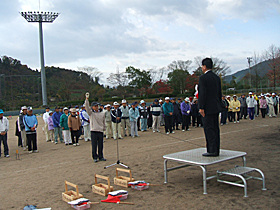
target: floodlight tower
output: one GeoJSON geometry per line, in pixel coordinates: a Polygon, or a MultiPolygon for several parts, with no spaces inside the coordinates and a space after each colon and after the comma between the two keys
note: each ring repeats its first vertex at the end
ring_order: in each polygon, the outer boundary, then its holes
{"type": "Polygon", "coordinates": [[[42,24],[43,22],[47,23],[51,23],[58,17],[60,13],[46,12],[38,12],[40,11],[34,12],[36,11],[32,12],[30,11],[28,12],[20,12],[21,15],[29,22],[39,22],[39,33],[40,51],[41,71],[41,78],[42,92],[42,96],[43,106],[47,106],[47,96],[46,85],[45,66],[44,58],[43,39],[43,33],[42,24]]]}

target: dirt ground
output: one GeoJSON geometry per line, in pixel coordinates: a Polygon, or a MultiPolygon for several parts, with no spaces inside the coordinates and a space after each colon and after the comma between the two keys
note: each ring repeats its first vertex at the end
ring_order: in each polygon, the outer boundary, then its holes
{"type": "MultiPolygon", "coordinates": [[[[261,169],[266,177],[266,191],[262,191],[261,181],[255,180],[248,180],[248,198],[243,198],[244,192],[242,188],[219,183],[214,179],[207,181],[208,195],[203,195],[202,174],[201,168],[195,166],[168,172],[168,184],[164,184],[163,155],[196,148],[205,147],[204,133],[202,128],[193,128],[186,132],[178,131],[171,135],[164,134],[164,130],[161,126],[161,133],[154,133],[150,130],[146,132],[139,132],[140,138],[127,137],[119,141],[120,151],[120,160],[131,168],[133,177],[137,180],[144,180],[153,184],[163,184],[159,186],[151,186],[147,191],[136,191],[130,188],[128,189],[129,195],[126,201],[136,203],[131,205],[104,203],[93,205],[90,209],[230,209],[279,209],[280,203],[280,184],[279,180],[280,160],[279,118],[268,118],[262,119],[258,117],[255,121],[241,120],[239,124],[230,123],[229,125],[221,126],[221,148],[226,149],[247,152],[247,166],[255,167],[261,169]]],[[[61,143],[56,145],[46,141],[42,129],[43,123],[42,118],[38,117],[39,122],[38,135],[38,147],[39,153],[30,154],[17,147],[17,138],[14,134],[16,116],[10,119],[10,130],[8,134],[8,142],[10,150],[10,158],[0,158],[0,210],[21,209],[26,205],[35,205],[39,208],[50,207],[54,210],[68,210],[72,209],[66,202],[62,201],[61,194],[64,190],[64,179],[78,185],[80,192],[87,198],[94,202],[105,199],[105,197],[91,193],[91,186],[94,182],[94,173],[109,176],[112,184],[115,176],[115,166],[104,170],[104,166],[117,162],[116,141],[109,139],[104,144],[104,155],[107,161],[95,163],[91,157],[91,143],[82,140],[79,147],[67,146],[61,143]],[[19,149],[21,160],[16,160],[16,149],[19,149]]],[[[242,158],[221,163],[207,167],[207,175],[213,175],[218,170],[228,169],[238,165],[242,165],[242,158]]],[[[170,161],[168,167],[179,165],[170,161]]],[[[122,187],[113,185],[115,190],[122,189],[122,187]]]]}

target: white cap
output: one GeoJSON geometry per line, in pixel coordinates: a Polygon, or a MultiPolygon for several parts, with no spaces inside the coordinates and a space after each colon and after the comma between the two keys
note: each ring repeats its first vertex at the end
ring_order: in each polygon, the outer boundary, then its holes
{"type": "Polygon", "coordinates": [[[233,97],[238,97],[235,95],[233,95],[233,97]]]}
{"type": "Polygon", "coordinates": [[[70,112],[76,112],[76,108],[72,108],[71,107],[70,112]]]}
{"type": "Polygon", "coordinates": [[[165,101],[167,100],[171,100],[170,99],[169,97],[165,97],[165,101]]]}
{"type": "Polygon", "coordinates": [[[184,100],[188,102],[190,102],[189,97],[186,97],[184,100]]]}
{"type": "Polygon", "coordinates": [[[52,109],[51,111],[50,109],[49,114],[53,113],[52,109]]]}
{"type": "Polygon", "coordinates": [[[263,95],[265,94],[261,94],[261,97],[265,96],[263,95]]]}
{"type": "Polygon", "coordinates": [[[126,103],[128,102],[124,99],[123,98],[122,103],[126,103]]]}
{"type": "Polygon", "coordinates": [[[160,98],[159,102],[163,102],[160,98]]]}
{"type": "Polygon", "coordinates": [[[21,110],[28,109],[26,108],[28,107],[25,106],[21,107],[21,110]]]}
{"type": "Polygon", "coordinates": [[[249,95],[252,95],[252,92],[249,92],[249,95]]]}
{"type": "Polygon", "coordinates": [[[277,94],[273,93],[271,94],[275,96],[277,94]]]}
{"type": "Polygon", "coordinates": [[[119,103],[115,101],[113,104],[114,105],[119,105],[119,103]]]}
{"type": "Polygon", "coordinates": [[[228,98],[232,96],[228,95],[225,97],[228,98]]]}
{"type": "Polygon", "coordinates": [[[63,111],[68,110],[68,108],[66,107],[64,107],[63,111]]]}
{"type": "Polygon", "coordinates": [[[145,102],[146,101],[142,100],[141,99],[140,104],[145,103],[145,102]]]}

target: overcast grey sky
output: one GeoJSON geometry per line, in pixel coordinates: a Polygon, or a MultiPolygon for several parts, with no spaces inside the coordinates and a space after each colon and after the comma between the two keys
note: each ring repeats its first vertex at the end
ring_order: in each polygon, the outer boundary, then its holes
{"type": "MultiPolygon", "coordinates": [[[[41,0],[40,7],[42,11],[61,12],[60,16],[51,24],[43,24],[45,55],[45,66],[54,66],[73,69],[84,66],[94,66],[103,72],[104,78],[119,67],[120,71],[124,71],[127,66],[132,65],[137,68],[143,69],[158,68],[166,66],[174,60],[192,60],[197,56],[213,56],[221,58],[230,65],[232,73],[247,67],[247,57],[253,55],[254,51],[261,53],[272,44],[280,47],[280,0],[274,0],[186,0],[47,0],[41,0]]],[[[38,23],[29,23],[18,13],[22,11],[39,11],[39,0],[1,0],[0,15],[0,55],[10,56],[35,69],[40,67],[38,32],[38,23]]]]}

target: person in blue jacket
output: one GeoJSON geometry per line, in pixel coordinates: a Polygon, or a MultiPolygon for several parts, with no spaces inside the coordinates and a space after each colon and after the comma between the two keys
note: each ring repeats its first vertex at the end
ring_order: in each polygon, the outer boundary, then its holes
{"type": "Polygon", "coordinates": [[[172,121],[173,109],[173,105],[170,101],[170,99],[171,98],[167,97],[165,98],[165,102],[162,107],[163,107],[164,118],[165,124],[165,130],[166,134],[172,133],[176,133],[172,130],[172,121]]]}
{"type": "Polygon", "coordinates": [[[36,129],[38,125],[38,122],[36,117],[33,113],[32,107],[28,107],[27,110],[27,116],[26,114],[23,118],[23,122],[24,122],[27,139],[28,150],[30,154],[31,153],[33,152],[36,153],[38,152],[37,145],[37,138],[36,129]]]}
{"type": "Polygon", "coordinates": [[[136,107],[137,103],[133,101],[132,106],[129,111],[129,118],[131,126],[131,134],[132,138],[140,136],[138,134],[137,121],[140,115],[139,116],[139,111],[136,107]]]}
{"type": "Polygon", "coordinates": [[[185,131],[191,130],[189,129],[189,125],[191,110],[190,101],[188,97],[186,97],[184,101],[184,102],[181,103],[181,107],[182,119],[182,131],[183,131],[187,130],[185,131]]]}
{"type": "Polygon", "coordinates": [[[55,140],[55,144],[59,143],[58,142],[58,134],[59,136],[60,142],[63,143],[62,130],[62,129],[60,125],[60,118],[62,114],[63,113],[59,112],[59,107],[55,107],[55,111],[52,116],[54,127],[55,140]]]}

